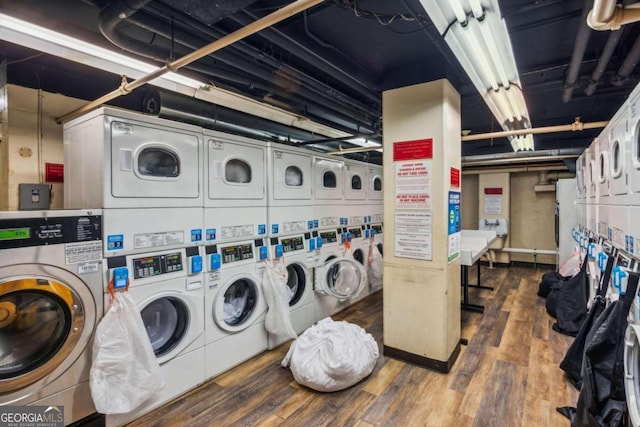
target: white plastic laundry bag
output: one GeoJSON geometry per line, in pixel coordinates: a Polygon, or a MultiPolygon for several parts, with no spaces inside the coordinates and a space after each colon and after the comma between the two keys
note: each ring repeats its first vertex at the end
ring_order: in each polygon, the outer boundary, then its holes
{"type": "Polygon", "coordinates": [[[374,338],[359,326],[345,321],[335,321],[328,317],[319,321],[308,329],[293,342],[281,364],[284,367],[290,367],[295,380],[299,383],[312,389],[323,392],[329,392],[342,390],[355,384],[370,374],[374,368],[379,355],[378,346],[374,338]]]}
{"type": "Polygon", "coordinates": [[[367,264],[368,266],[367,272],[371,289],[375,290],[380,289],[383,285],[383,273],[384,267],[382,255],[375,244],[371,244],[370,247],[367,264]]]}
{"type": "Polygon", "coordinates": [[[97,412],[105,414],[129,413],[166,386],[165,381],[152,347],[138,308],[127,292],[116,292],[110,308],[97,327],[93,345],[93,358],[90,373],[90,384],[92,396],[97,412]]]}
{"type": "Polygon", "coordinates": [[[565,277],[572,277],[576,275],[580,270],[580,266],[582,261],[581,258],[580,248],[578,246],[569,258],[565,260],[559,268],[558,273],[565,277]]]}
{"type": "Polygon", "coordinates": [[[287,284],[288,274],[284,261],[280,260],[266,261],[266,267],[263,274],[262,286],[268,308],[265,319],[265,328],[270,333],[288,338],[296,338],[297,336],[291,322],[289,303],[291,296],[289,288],[287,284]]]}

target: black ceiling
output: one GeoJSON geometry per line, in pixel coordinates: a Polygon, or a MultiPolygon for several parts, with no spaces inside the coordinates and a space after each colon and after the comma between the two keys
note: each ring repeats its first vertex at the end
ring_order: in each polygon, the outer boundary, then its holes
{"type": "MultiPolygon", "coordinates": [[[[279,106],[351,133],[376,133],[381,125],[381,91],[447,77],[462,95],[462,128],[477,134],[501,129],[436,31],[418,0],[327,0],[319,5],[197,62],[180,72],[279,106]]],[[[569,101],[563,102],[567,74],[583,12],[593,2],[578,0],[500,0],[499,4],[509,31],[532,124],[536,127],[571,123],[578,116],[584,122],[609,120],[639,80],[635,69],[625,78],[616,78],[616,74],[640,33],[636,25],[628,25],[619,30],[619,42],[593,94],[587,95],[585,90],[611,33],[587,30],[588,44],[583,58],[578,60],[579,73],[569,101]]],[[[173,45],[173,55],[177,58],[289,3],[283,0],[179,0],[57,0],[1,0],[0,12],[60,31],[112,49],[133,51],[156,60],[159,65],[168,59],[173,45]],[[123,12],[131,16],[123,21],[117,17],[123,12]],[[140,8],[132,14],[129,7],[140,8]]],[[[91,100],[117,88],[120,77],[5,42],[0,40],[0,58],[7,61],[8,82],[91,100]]],[[[600,130],[577,133],[558,133],[535,136],[538,150],[586,147],[600,130]]],[[[463,143],[463,156],[511,152],[507,139],[500,139],[463,143]]],[[[116,105],[142,110],[146,90],[142,89],[116,101],[116,105]]],[[[216,113],[249,126],[246,117],[237,117],[221,109],[216,113]]],[[[325,138],[298,132],[296,137],[308,139],[325,138]]],[[[379,153],[373,152],[367,160],[379,162],[379,153]]],[[[276,126],[272,132],[288,132],[276,126]]],[[[257,127],[267,127],[260,121],[257,127]]]]}

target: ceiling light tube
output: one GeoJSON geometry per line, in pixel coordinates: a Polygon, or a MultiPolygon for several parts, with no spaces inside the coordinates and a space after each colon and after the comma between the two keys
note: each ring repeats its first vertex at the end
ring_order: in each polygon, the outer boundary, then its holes
{"type": "Polygon", "coordinates": [[[514,113],[515,113],[514,116],[517,120],[521,120],[523,117],[523,113],[519,108],[517,103],[514,98],[514,94],[512,90],[510,89],[503,88],[503,89],[510,104],[512,108],[514,113]]]}
{"type": "Polygon", "coordinates": [[[467,22],[466,14],[462,6],[458,0],[449,0],[449,4],[456,17],[457,21],[462,25],[464,26],[468,23],[467,22]]]}
{"type": "Polygon", "coordinates": [[[506,70],[502,60],[502,56],[498,49],[495,39],[489,26],[488,27],[489,22],[484,22],[476,21],[478,27],[479,27],[481,35],[489,52],[490,57],[493,61],[496,70],[502,84],[507,90],[510,86],[510,82],[506,72],[506,70]]]}
{"type": "Polygon", "coordinates": [[[482,20],[484,16],[484,12],[481,4],[479,0],[469,0],[472,12],[476,20],[482,20]]]}
{"type": "Polygon", "coordinates": [[[476,59],[478,65],[480,74],[494,91],[497,91],[499,88],[497,80],[494,76],[492,68],[489,61],[487,59],[484,51],[478,40],[468,26],[466,27],[460,27],[458,32],[462,37],[466,37],[466,41],[468,42],[469,48],[465,53],[471,57],[476,59]]]}

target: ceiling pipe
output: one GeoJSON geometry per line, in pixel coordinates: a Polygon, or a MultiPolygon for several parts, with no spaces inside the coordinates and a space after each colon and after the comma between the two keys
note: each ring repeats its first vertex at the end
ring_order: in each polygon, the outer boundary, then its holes
{"type": "Polygon", "coordinates": [[[125,77],[119,88],[79,108],[56,119],[58,123],[69,120],[94,109],[101,105],[122,95],[126,95],[135,89],[171,71],[175,72],[179,69],[201,58],[226,47],[265,28],[275,24],[322,2],[324,0],[298,0],[256,21],[251,24],[236,31],[221,39],[217,40],[142,77],[127,84],[125,77]]]}
{"type": "Polygon", "coordinates": [[[510,167],[478,168],[467,167],[463,164],[464,169],[462,171],[462,175],[478,175],[482,174],[505,173],[524,173],[528,172],[551,171],[566,171],[566,167],[557,164],[520,166],[518,167],[510,167]]]}
{"type": "MultiPolygon", "coordinates": [[[[284,33],[275,28],[271,27],[260,34],[260,36],[291,53],[334,79],[358,92],[361,95],[366,97],[372,102],[379,104],[381,99],[378,94],[381,90],[380,85],[372,81],[366,76],[362,74],[355,75],[354,71],[347,72],[327,60],[299,42],[291,38],[284,33]]],[[[245,25],[258,18],[245,10],[244,12],[229,16],[230,19],[241,25],[245,25]]]]}
{"type": "Polygon", "coordinates": [[[609,36],[601,56],[592,74],[588,85],[585,91],[586,95],[591,96],[595,91],[616,48],[622,35],[624,30],[619,30],[617,31],[612,31],[609,36]]]}
{"type": "Polygon", "coordinates": [[[598,31],[613,30],[618,30],[624,25],[640,21],[640,2],[625,6],[618,6],[616,0],[594,0],[593,4],[593,8],[588,14],[586,22],[591,28],[598,31]]]}
{"type": "MultiPolygon", "coordinates": [[[[206,58],[189,68],[230,81],[242,80],[240,73],[248,72],[261,81],[243,83],[268,92],[274,92],[278,95],[310,107],[304,113],[314,114],[319,117],[338,122],[351,130],[358,127],[363,127],[368,130],[372,124],[373,116],[369,117],[369,109],[363,106],[358,109],[348,108],[344,103],[335,101],[345,97],[336,96],[335,91],[331,94],[329,89],[322,90],[318,89],[312,90],[314,85],[301,75],[306,84],[302,84],[297,80],[284,81],[278,72],[267,68],[252,60],[250,61],[232,52],[222,52],[214,56],[219,60],[239,70],[238,77],[230,76],[206,58]],[[324,98],[319,102],[315,102],[319,98],[324,98]],[[295,86],[295,91],[290,90],[295,86]]],[[[182,31],[171,31],[164,23],[142,12],[130,18],[129,22],[170,40],[174,37],[176,42],[192,51],[201,46],[204,42],[200,39],[182,31]]],[[[146,48],[142,51],[137,53],[157,59],[164,55],[168,55],[163,48],[145,44],[146,48]]],[[[126,50],[135,51],[138,45],[130,46],[123,44],[118,46],[126,50]]],[[[220,33],[209,31],[210,36],[217,38],[222,37],[220,33]]],[[[121,43],[128,43],[128,38],[122,38],[121,43]]],[[[255,56],[258,52],[253,52],[251,57],[255,56]]],[[[272,64],[278,66],[282,64],[272,64]]]]}
{"type": "Polygon", "coordinates": [[[461,137],[461,141],[465,142],[490,139],[495,138],[531,134],[542,134],[571,131],[573,132],[607,127],[608,121],[585,123],[580,122],[579,118],[576,118],[572,124],[541,127],[508,131],[495,132],[473,135],[466,135],[461,137]]]}
{"type": "Polygon", "coordinates": [[[591,31],[586,22],[586,18],[589,10],[593,4],[593,0],[586,0],[584,5],[582,17],[574,44],[574,48],[564,84],[564,90],[562,96],[563,103],[568,103],[571,99],[573,92],[577,85],[581,64],[584,57],[590,36],[591,31]]]}
{"type": "MultiPolygon", "coordinates": [[[[302,79],[314,93],[310,99],[315,99],[319,96],[327,99],[327,103],[344,106],[344,104],[348,104],[363,115],[369,114],[371,109],[367,106],[344,94],[338,92],[334,89],[310,76],[267,55],[262,55],[261,51],[242,41],[232,46],[232,50],[241,52],[251,59],[252,66],[248,66],[246,62],[235,66],[245,72],[253,72],[252,67],[258,67],[259,63],[255,61],[256,56],[260,58],[259,62],[263,62],[277,70],[279,79],[275,79],[273,75],[269,76],[262,76],[265,81],[270,83],[285,78],[290,82],[290,86],[297,86],[302,79]]],[[[214,27],[207,26],[185,14],[161,3],[155,2],[151,10],[164,17],[177,15],[177,23],[185,25],[190,29],[195,29],[205,35],[215,39],[225,37],[227,33],[214,27]]],[[[164,23],[143,12],[129,21],[155,33],[159,33],[170,40],[172,35],[164,23]]],[[[201,40],[193,38],[188,32],[179,34],[175,38],[185,40],[185,44],[193,50],[202,44],[201,40]]],[[[221,52],[216,55],[220,61],[229,63],[234,57],[225,52],[221,52]]],[[[378,104],[380,103],[380,96],[368,91],[366,95],[378,104]]],[[[251,20],[243,20],[243,26],[248,25],[259,18],[251,20]]],[[[265,32],[272,30],[272,28],[266,28],[265,32]]],[[[235,63],[239,57],[235,54],[235,63]]],[[[216,70],[215,64],[211,69],[216,70]]]]}
{"type": "Polygon", "coordinates": [[[123,34],[117,30],[118,26],[124,21],[128,19],[150,2],[152,0],[135,0],[131,1],[117,1],[111,3],[101,10],[98,16],[98,26],[102,34],[113,44],[131,52],[155,59],[161,62],[165,62],[170,54],[169,50],[156,47],[145,41],[141,41],[123,34]]]}
{"type": "MultiPolygon", "coordinates": [[[[350,139],[360,138],[369,139],[377,138],[381,136],[380,131],[372,133],[358,133],[353,135],[336,138],[330,138],[315,140],[311,140],[297,144],[302,146],[306,145],[310,145],[321,144],[330,142],[334,142],[347,141],[350,139]]],[[[373,148],[381,148],[379,146],[373,148]]]]}
{"type": "Polygon", "coordinates": [[[338,155],[358,153],[369,152],[374,151],[381,150],[384,148],[381,146],[372,146],[370,147],[358,147],[343,149],[341,148],[337,150],[331,151],[330,151],[326,154],[338,155]]]}
{"type": "Polygon", "coordinates": [[[623,63],[612,78],[611,83],[617,86],[623,85],[628,77],[632,73],[640,59],[640,36],[638,36],[631,49],[627,55],[623,63]]]}

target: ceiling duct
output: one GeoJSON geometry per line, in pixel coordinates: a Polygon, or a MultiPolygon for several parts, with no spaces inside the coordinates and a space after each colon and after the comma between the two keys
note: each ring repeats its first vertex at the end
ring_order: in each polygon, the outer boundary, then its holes
{"type": "Polygon", "coordinates": [[[202,127],[231,133],[257,139],[281,142],[309,141],[318,138],[313,133],[287,126],[262,118],[196,99],[182,96],[173,92],[151,89],[144,95],[142,111],[159,117],[197,125],[202,127]]]}

